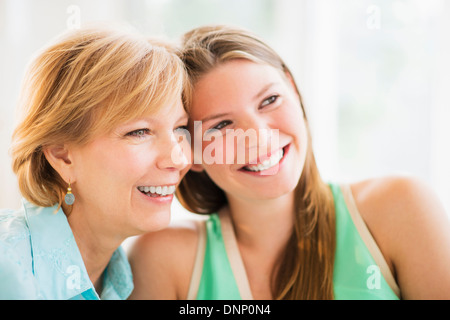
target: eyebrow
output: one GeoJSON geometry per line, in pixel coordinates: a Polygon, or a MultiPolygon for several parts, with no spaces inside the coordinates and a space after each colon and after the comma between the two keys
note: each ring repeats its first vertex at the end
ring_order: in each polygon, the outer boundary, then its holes
{"type": "Polygon", "coordinates": [[[229,115],[231,113],[219,113],[221,114],[217,114],[206,117],[204,119],[200,120],[203,124],[204,123],[215,119],[229,115]]]}
{"type": "Polygon", "coordinates": [[[271,87],[279,83],[277,82],[271,82],[266,85],[254,96],[253,100],[255,100],[259,98],[271,87]]]}
{"type": "MultiPolygon", "coordinates": [[[[271,87],[276,84],[278,83],[276,82],[271,82],[266,85],[254,96],[253,100],[257,100],[259,98],[271,87]]],[[[229,115],[231,113],[219,113],[221,114],[217,114],[206,117],[201,120],[199,120],[203,123],[219,118],[229,115]]]]}

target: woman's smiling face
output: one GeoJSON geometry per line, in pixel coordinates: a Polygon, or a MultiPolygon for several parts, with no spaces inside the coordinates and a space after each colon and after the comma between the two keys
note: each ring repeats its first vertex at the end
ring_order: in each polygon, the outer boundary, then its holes
{"type": "Polygon", "coordinates": [[[170,208],[175,188],[189,168],[188,160],[182,150],[187,151],[190,147],[185,139],[180,139],[187,124],[187,116],[180,100],[175,105],[165,107],[155,113],[120,125],[110,132],[95,138],[88,144],[81,146],[73,147],[71,151],[75,172],[75,182],[72,186],[76,199],[74,209],[92,212],[99,215],[99,219],[105,221],[121,230],[136,232],[153,231],[164,227],[169,223],[170,215],[170,208]]]}
{"type": "Polygon", "coordinates": [[[203,138],[202,149],[203,161],[201,167],[197,166],[193,170],[204,169],[213,181],[230,196],[252,199],[264,199],[275,198],[293,191],[299,181],[305,161],[308,141],[307,132],[299,97],[289,77],[278,70],[266,64],[255,63],[245,59],[236,59],[221,64],[199,79],[195,85],[191,108],[191,127],[197,137],[200,133],[203,138]],[[201,126],[197,125],[193,126],[194,121],[201,121],[201,126]]]}

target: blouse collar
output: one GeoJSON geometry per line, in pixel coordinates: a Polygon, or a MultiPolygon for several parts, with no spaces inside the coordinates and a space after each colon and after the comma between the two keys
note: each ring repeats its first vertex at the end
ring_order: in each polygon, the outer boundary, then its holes
{"type": "Polygon", "coordinates": [[[96,293],[93,285],[90,280],[80,253],[65,214],[57,205],[47,208],[35,206],[24,199],[23,204],[26,219],[30,233],[33,272],[41,290],[42,299],[61,299],[126,299],[133,289],[133,284],[131,268],[123,249],[119,247],[114,253],[104,273],[104,282],[101,297],[96,293]]]}

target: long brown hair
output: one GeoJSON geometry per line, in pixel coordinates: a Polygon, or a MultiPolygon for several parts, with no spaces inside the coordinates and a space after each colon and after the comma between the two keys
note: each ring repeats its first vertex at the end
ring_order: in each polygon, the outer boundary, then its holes
{"type": "MultiPolygon", "coordinates": [[[[273,297],[277,299],[333,299],[333,273],[335,246],[335,214],[333,197],[330,188],[321,180],[312,150],[311,137],[308,129],[308,137],[309,141],[306,159],[302,174],[295,191],[295,219],[294,230],[286,247],[279,260],[281,262],[273,269],[271,285],[273,297]]],[[[257,63],[267,64],[292,77],[291,73],[277,53],[256,36],[245,30],[224,26],[205,26],[193,30],[185,34],[183,38],[181,57],[185,64],[193,87],[200,78],[221,63],[234,59],[247,59],[257,63]]],[[[205,172],[196,172],[190,171],[183,180],[177,193],[181,203],[190,211],[205,214],[216,212],[228,202],[225,194],[209,177],[205,172]]],[[[308,128],[306,115],[298,88],[296,87],[306,124],[308,128]]]]}

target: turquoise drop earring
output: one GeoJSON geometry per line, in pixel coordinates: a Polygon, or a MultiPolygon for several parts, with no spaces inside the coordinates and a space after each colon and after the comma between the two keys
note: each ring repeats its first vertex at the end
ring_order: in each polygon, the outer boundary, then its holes
{"type": "Polygon", "coordinates": [[[71,187],[71,183],[69,181],[69,187],[68,185],[66,196],[65,194],[65,199],[64,199],[66,204],[68,205],[72,205],[73,204],[75,200],[75,196],[73,195],[71,187]]]}

